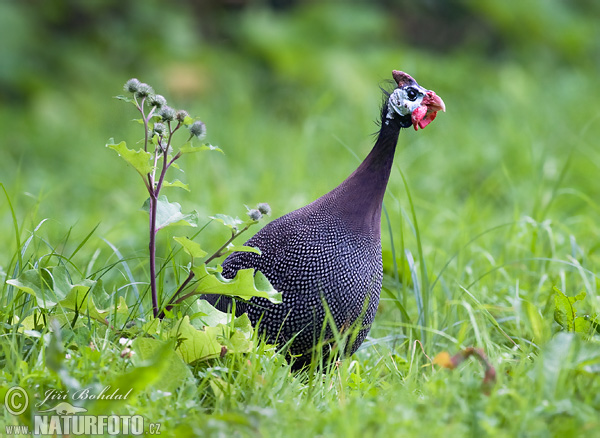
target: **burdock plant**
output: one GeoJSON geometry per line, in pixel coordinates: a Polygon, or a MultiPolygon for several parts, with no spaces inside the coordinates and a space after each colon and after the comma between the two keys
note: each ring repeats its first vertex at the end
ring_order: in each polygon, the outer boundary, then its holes
{"type": "Polygon", "coordinates": [[[211,261],[236,251],[247,251],[260,252],[257,248],[233,245],[233,241],[270,211],[268,204],[259,204],[256,209],[249,209],[246,221],[223,215],[215,215],[212,219],[219,221],[231,229],[231,235],[223,245],[210,255],[197,243],[185,237],[173,237],[191,258],[187,278],[181,283],[163,306],[159,302],[157,287],[156,256],[156,245],[157,233],[163,228],[174,225],[196,227],[198,223],[198,212],[183,214],[180,204],[168,201],[167,197],[161,194],[161,190],[166,187],[182,188],[189,191],[189,187],[179,180],[167,181],[167,172],[183,155],[205,151],[223,151],[219,148],[202,142],[206,135],[206,126],[202,121],[190,117],[187,111],[172,109],[163,95],[155,94],[152,87],[135,79],[130,79],[123,88],[130,95],[116,97],[133,104],[142,117],[137,120],[144,128],[143,147],[137,150],[128,149],[124,141],[117,144],[111,140],[107,146],[115,151],[140,174],[149,196],[143,207],[149,214],[149,281],[154,317],[163,317],[173,306],[194,295],[204,293],[214,293],[244,297],[261,296],[276,301],[280,301],[280,294],[275,291],[263,275],[250,269],[239,271],[235,278],[230,280],[223,278],[217,268],[207,266],[211,261]],[[184,141],[176,147],[175,138],[177,133],[188,133],[184,136],[178,135],[184,141]],[[181,296],[182,292],[192,287],[192,291],[181,296]]]}

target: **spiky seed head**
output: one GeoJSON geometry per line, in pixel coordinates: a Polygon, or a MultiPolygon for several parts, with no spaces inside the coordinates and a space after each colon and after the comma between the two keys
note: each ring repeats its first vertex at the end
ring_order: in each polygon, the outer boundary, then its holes
{"type": "Polygon", "coordinates": [[[262,213],[257,209],[250,209],[247,213],[250,218],[255,221],[257,221],[261,219],[262,217],[262,213]]]}
{"type": "Polygon", "coordinates": [[[159,109],[158,114],[162,119],[164,121],[173,121],[175,117],[176,113],[174,109],[166,105],[162,107],[159,109]]]}
{"type": "Polygon", "coordinates": [[[183,123],[186,117],[190,116],[189,115],[186,110],[178,110],[175,117],[177,121],[183,123]]]}
{"type": "Polygon", "coordinates": [[[271,213],[271,208],[269,204],[267,203],[259,203],[257,206],[258,211],[263,214],[266,215],[270,215],[271,213]]]}
{"type": "Polygon", "coordinates": [[[206,134],[206,126],[203,122],[199,121],[195,121],[189,128],[191,134],[199,138],[203,138],[206,134]]]}
{"type": "Polygon", "coordinates": [[[140,83],[137,88],[135,95],[138,98],[145,98],[153,94],[153,90],[151,86],[145,83],[140,83]]]}
{"type": "Polygon", "coordinates": [[[155,122],[153,127],[156,134],[161,135],[163,134],[165,130],[165,126],[163,123],[157,122],[155,122]]]}
{"type": "Polygon", "coordinates": [[[149,101],[150,105],[159,108],[159,109],[167,104],[167,102],[163,95],[155,94],[150,96],[149,101]]]}
{"type": "Polygon", "coordinates": [[[126,82],[124,86],[124,90],[131,93],[134,93],[138,91],[139,85],[142,83],[136,78],[131,78],[126,82]]]}

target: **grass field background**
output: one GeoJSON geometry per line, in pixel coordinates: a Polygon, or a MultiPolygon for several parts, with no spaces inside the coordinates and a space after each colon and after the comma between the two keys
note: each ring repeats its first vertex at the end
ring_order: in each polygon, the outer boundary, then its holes
{"type": "MultiPolygon", "coordinates": [[[[56,8],[4,2],[0,7],[0,25],[6,54],[0,69],[0,130],[2,137],[0,212],[1,344],[1,391],[20,383],[36,398],[44,388],[69,388],[73,379],[82,387],[130,381],[136,396],[125,403],[87,406],[92,410],[143,415],[149,421],[162,423],[164,435],[212,436],[600,436],[600,345],[598,341],[600,221],[600,119],[598,81],[600,62],[599,7],[589,0],[576,6],[555,0],[515,5],[504,2],[428,2],[420,8],[402,3],[302,3],[281,9],[261,5],[237,10],[191,2],[83,5],[57,1],[56,8]],[[169,197],[206,219],[213,214],[245,215],[245,206],[268,201],[275,218],[324,194],[351,173],[373,145],[382,93],[392,69],[404,70],[445,99],[447,110],[423,131],[404,130],[401,134],[386,198],[382,238],[385,274],[383,299],[369,339],[357,354],[326,375],[293,375],[273,349],[257,341],[251,354],[226,356],[189,367],[184,379],[172,378],[163,363],[121,359],[120,335],[91,324],[62,327],[61,350],[45,325],[37,337],[20,331],[18,321],[37,311],[35,303],[5,283],[25,269],[66,263],[70,276],[83,278],[110,266],[103,278],[105,289],[135,303],[125,263],[112,266],[123,258],[142,291],[147,282],[145,193],[137,175],[103,145],[112,137],[133,147],[142,135],[132,107],[113,98],[131,76],[149,83],[175,107],[184,108],[207,123],[208,140],[226,153],[195,154],[181,164],[190,192],[168,192],[169,197]],[[496,369],[498,382],[484,395],[482,365],[469,359],[452,372],[432,365],[431,360],[443,350],[453,354],[470,345],[483,349],[496,369]],[[584,292],[563,317],[560,291],[569,298],[584,292]]],[[[216,250],[228,233],[213,221],[197,238],[206,249],[216,250]]],[[[160,257],[169,255],[174,230],[166,232],[159,242],[160,257]]],[[[181,266],[168,271],[164,293],[172,292],[181,266]]],[[[3,412],[0,423],[28,422],[3,412]]]]}

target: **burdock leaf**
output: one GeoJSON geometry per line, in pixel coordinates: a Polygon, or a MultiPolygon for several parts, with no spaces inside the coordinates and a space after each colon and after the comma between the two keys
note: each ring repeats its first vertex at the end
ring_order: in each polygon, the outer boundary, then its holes
{"type": "Polygon", "coordinates": [[[203,144],[200,146],[194,146],[191,142],[187,142],[179,150],[182,155],[184,154],[205,151],[216,151],[221,153],[225,153],[219,147],[208,144],[203,144]]]}
{"type": "Polygon", "coordinates": [[[95,301],[93,296],[94,286],[99,287],[102,292],[104,292],[100,283],[98,286],[96,281],[88,280],[84,280],[83,284],[73,285],[70,291],[64,299],[59,302],[59,305],[68,310],[73,311],[86,316],[88,315],[92,318],[99,321],[104,321],[108,316],[114,312],[121,314],[127,313],[128,308],[123,296],[119,297],[116,310],[112,305],[105,309],[99,308],[95,301]]]}
{"type": "Polygon", "coordinates": [[[221,214],[216,214],[216,215],[209,217],[212,219],[218,221],[222,223],[229,228],[236,230],[237,230],[239,225],[243,224],[243,221],[237,217],[232,217],[227,215],[221,214]]]}
{"type": "Polygon", "coordinates": [[[135,102],[133,99],[126,96],[120,95],[114,96],[115,99],[121,100],[126,102],[135,104],[135,102]]]}
{"type": "Polygon", "coordinates": [[[253,297],[262,297],[268,299],[274,303],[281,303],[282,300],[281,293],[275,290],[266,277],[258,271],[255,274],[254,269],[242,269],[238,271],[233,279],[226,279],[219,273],[209,274],[204,263],[202,265],[191,268],[198,280],[196,286],[196,290],[205,294],[218,294],[230,296],[236,296],[245,299],[249,299],[253,297]]]}
{"type": "Polygon", "coordinates": [[[164,354],[159,360],[168,362],[168,365],[163,372],[163,376],[156,381],[152,386],[156,389],[160,389],[163,391],[173,391],[179,386],[188,378],[193,377],[189,367],[185,364],[180,355],[176,354],[171,347],[166,349],[162,349],[165,344],[171,344],[171,342],[151,338],[137,337],[132,344],[133,349],[136,353],[132,360],[134,365],[143,364],[147,361],[153,361],[158,352],[164,354]]]}
{"type": "MultiPolygon", "coordinates": [[[[574,307],[575,302],[583,300],[587,294],[583,291],[573,297],[569,297],[556,287],[554,287],[555,295],[554,294],[555,308],[554,317],[555,321],[568,331],[575,331],[576,310],[574,307]]],[[[581,324],[579,329],[583,328],[581,324]]]]}
{"type": "Polygon", "coordinates": [[[163,183],[163,187],[174,187],[181,188],[189,192],[190,190],[188,185],[184,183],[179,180],[175,180],[172,182],[164,181],[163,183]]]}
{"type": "Polygon", "coordinates": [[[221,256],[226,256],[232,253],[237,252],[249,252],[254,253],[259,255],[262,254],[262,253],[259,248],[241,245],[229,245],[221,254],[221,256]]]}
{"type": "Polygon", "coordinates": [[[229,313],[223,312],[215,308],[207,301],[203,299],[197,299],[192,308],[194,312],[192,316],[192,324],[194,324],[198,319],[202,327],[207,326],[216,326],[219,324],[229,324],[233,316],[229,313]]]}
{"type": "Polygon", "coordinates": [[[592,332],[592,323],[583,317],[576,317],[574,321],[574,331],[578,333],[584,334],[588,334],[592,332]]]}
{"type": "MultiPolygon", "coordinates": [[[[170,203],[166,196],[160,196],[157,200],[157,206],[156,225],[157,231],[168,226],[179,225],[185,225],[194,227],[198,226],[199,217],[197,212],[186,214],[182,214],[180,204],[176,202],[170,203]]],[[[148,198],[142,207],[144,211],[149,212],[149,205],[150,201],[148,198]]]]}
{"type": "Polygon", "coordinates": [[[57,297],[53,289],[53,280],[50,271],[45,268],[41,269],[32,269],[22,272],[17,279],[7,279],[6,283],[11,285],[22,291],[34,296],[39,307],[45,309],[54,308],[61,297],[57,297]]]}
{"type": "Polygon", "coordinates": [[[195,258],[201,258],[207,255],[206,251],[202,250],[200,244],[193,241],[186,237],[173,237],[173,239],[179,243],[183,247],[184,251],[190,255],[195,258]]]}
{"type": "Polygon", "coordinates": [[[233,327],[229,324],[219,324],[215,326],[206,326],[203,328],[196,328],[190,321],[189,316],[185,316],[183,319],[179,320],[170,332],[170,336],[176,339],[177,345],[176,351],[186,363],[190,363],[211,358],[222,356],[228,353],[245,353],[249,351],[253,348],[253,344],[252,339],[253,331],[251,323],[247,315],[242,315],[233,321],[233,327]]]}
{"type": "Polygon", "coordinates": [[[152,172],[153,168],[151,161],[152,157],[152,154],[141,149],[139,150],[131,150],[126,147],[126,142],[123,141],[118,144],[111,143],[107,143],[106,146],[114,150],[144,178],[148,173],[152,172]]]}
{"type": "MultiPolygon", "coordinates": [[[[195,361],[219,356],[221,352],[222,347],[217,338],[217,332],[197,329],[190,322],[189,316],[185,316],[182,320],[178,321],[171,331],[171,336],[177,339],[177,346],[176,351],[186,363],[191,363],[195,361]]],[[[214,329],[217,327],[207,327],[207,329],[214,329]]]]}

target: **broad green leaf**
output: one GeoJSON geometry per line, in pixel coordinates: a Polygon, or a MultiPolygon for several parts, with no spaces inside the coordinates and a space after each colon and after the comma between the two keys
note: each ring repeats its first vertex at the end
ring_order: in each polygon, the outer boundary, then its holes
{"type": "Polygon", "coordinates": [[[216,214],[216,215],[209,217],[212,219],[218,221],[222,223],[229,228],[236,230],[237,230],[239,225],[243,224],[243,221],[237,217],[232,217],[227,215],[221,214],[216,214]]]}
{"type": "Polygon", "coordinates": [[[116,310],[114,307],[103,287],[101,280],[94,280],[84,279],[79,283],[72,285],[69,274],[64,266],[57,266],[52,269],[53,287],[56,296],[60,298],[58,305],[64,309],[82,314],[87,315],[94,319],[104,321],[111,313],[126,314],[128,309],[123,297],[119,297],[116,310]],[[108,308],[103,309],[98,306],[98,302],[109,303],[108,308]]]}
{"type": "Polygon", "coordinates": [[[584,334],[588,334],[592,333],[592,323],[583,317],[577,317],[575,318],[574,323],[574,332],[584,334]]]}
{"type": "Polygon", "coordinates": [[[148,321],[142,325],[142,332],[148,335],[154,335],[160,332],[161,330],[161,324],[162,320],[158,318],[153,318],[148,321]]]}
{"type": "Polygon", "coordinates": [[[185,316],[182,320],[178,321],[171,331],[171,336],[177,339],[177,346],[176,351],[187,364],[196,361],[220,356],[222,350],[222,346],[217,339],[217,335],[223,332],[223,328],[207,327],[207,331],[196,329],[190,322],[189,316],[185,316]]]}
{"type": "Polygon", "coordinates": [[[39,307],[45,309],[49,309],[54,307],[61,298],[57,297],[53,289],[53,281],[49,269],[44,268],[40,270],[36,269],[32,269],[22,272],[17,279],[10,279],[5,282],[35,297],[39,307]]]}
{"type": "Polygon", "coordinates": [[[186,253],[195,258],[201,258],[206,256],[207,252],[201,249],[201,245],[193,241],[186,237],[173,237],[173,239],[179,243],[183,248],[186,253]]]}
{"type": "MultiPolygon", "coordinates": [[[[104,320],[113,313],[125,314],[129,311],[123,296],[120,296],[118,301],[117,308],[110,307],[105,309],[100,309],[95,302],[92,293],[95,290],[88,285],[74,285],[66,298],[60,301],[59,305],[66,309],[79,313],[83,315],[88,315],[92,318],[100,321],[104,320]]],[[[90,280],[86,280],[86,282],[91,282],[90,280]]]]}
{"type": "Polygon", "coordinates": [[[196,326],[196,321],[201,322],[201,327],[208,326],[216,326],[220,324],[230,324],[232,317],[231,313],[223,312],[217,309],[204,299],[199,299],[192,305],[191,309],[194,313],[191,317],[191,323],[196,326]]]}
{"type": "Polygon", "coordinates": [[[232,253],[237,252],[249,252],[254,253],[259,255],[262,254],[259,248],[241,245],[229,245],[226,249],[222,254],[222,256],[226,256],[232,253]]]}
{"type": "MultiPolygon", "coordinates": [[[[104,302],[109,298],[102,288],[101,281],[83,280],[80,284],[72,285],[69,280],[69,274],[63,265],[39,270],[33,269],[23,272],[18,279],[9,280],[6,282],[21,290],[34,296],[40,308],[50,309],[58,306],[66,310],[77,312],[98,320],[103,320],[113,312],[114,308],[101,309],[95,304],[95,299],[104,302]]],[[[119,296],[119,302],[117,306],[117,313],[127,313],[127,306],[123,298],[119,296]]]]}
{"type": "MultiPolygon", "coordinates": [[[[197,227],[199,219],[197,212],[186,214],[181,214],[181,206],[178,202],[170,203],[166,196],[160,196],[157,200],[157,214],[156,221],[157,231],[168,226],[178,225],[180,226],[185,225],[195,227],[197,227]]],[[[148,198],[142,207],[144,211],[149,212],[149,205],[150,201],[148,198]]]]}
{"type": "Polygon", "coordinates": [[[152,172],[153,168],[152,161],[152,154],[141,149],[139,150],[131,150],[126,147],[126,143],[123,141],[118,144],[113,144],[109,143],[105,146],[114,150],[144,178],[145,178],[148,173],[152,172]]]}
{"type": "Polygon", "coordinates": [[[95,400],[95,403],[86,406],[90,415],[106,415],[106,412],[118,412],[121,405],[127,404],[136,399],[137,394],[145,391],[157,382],[159,386],[164,383],[163,380],[168,379],[169,373],[169,366],[173,364],[170,358],[173,352],[172,345],[170,342],[161,343],[153,351],[144,350],[145,360],[136,361],[134,358],[138,355],[134,343],[133,350],[137,353],[132,358],[135,365],[134,367],[128,367],[129,371],[115,376],[108,384],[112,390],[118,389],[118,394],[127,394],[127,398],[115,399],[104,398],[95,400]]]}
{"type": "Polygon", "coordinates": [[[198,152],[205,151],[216,151],[222,153],[224,152],[219,147],[208,144],[203,144],[200,146],[194,146],[191,142],[187,142],[178,150],[182,155],[185,154],[198,152]]]}
{"type": "Polygon", "coordinates": [[[30,337],[39,338],[43,335],[40,332],[46,324],[46,320],[41,314],[41,312],[35,312],[23,318],[20,322],[15,314],[13,318],[13,324],[19,322],[19,328],[16,330],[20,333],[23,333],[30,337]],[[14,318],[18,319],[15,322],[14,318]]]}
{"type": "Polygon", "coordinates": [[[228,349],[228,353],[245,353],[250,351],[253,347],[252,337],[253,335],[253,328],[248,316],[245,313],[234,319],[234,331],[229,333],[229,336],[224,336],[218,340],[228,349]]]}
{"type": "Polygon", "coordinates": [[[184,183],[179,180],[175,180],[172,182],[164,181],[163,183],[163,187],[174,187],[181,188],[189,192],[190,190],[188,185],[184,183]]]}
{"type": "MultiPolygon", "coordinates": [[[[573,297],[568,297],[556,287],[554,287],[555,295],[554,294],[555,302],[554,320],[569,332],[575,331],[576,310],[573,304],[584,299],[586,295],[585,290],[573,297]]],[[[579,328],[583,328],[583,324],[578,322],[579,328]]]]}
{"type": "Polygon", "coordinates": [[[238,271],[233,279],[226,279],[220,273],[209,274],[205,264],[191,268],[198,280],[196,286],[196,290],[202,293],[209,294],[218,294],[230,296],[236,296],[245,299],[249,299],[253,297],[261,297],[266,298],[275,303],[281,303],[282,298],[281,293],[275,290],[265,276],[258,271],[254,275],[254,269],[242,269],[238,271]]]}
{"type": "Polygon", "coordinates": [[[189,316],[185,316],[182,320],[178,321],[169,334],[178,341],[176,351],[186,363],[192,363],[199,360],[204,360],[220,356],[227,353],[245,353],[249,351],[253,348],[252,338],[253,330],[248,316],[244,314],[234,320],[233,327],[229,324],[219,324],[216,326],[207,326],[202,329],[198,329],[191,324],[189,316]]]}
{"type": "MultiPolygon", "coordinates": [[[[167,361],[168,365],[165,370],[162,378],[156,381],[153,388],[168,392],[173,391],[187,379],[193,377],[192,372],[179,355],[170,347],[163,351],[160,360],[167,361]]],[[[161,348],[166,344],[172,344],[167,340],[167,342],[151,338],[139,337],[134,340],[132,347],[136,354],[132,359],[133,364],[137,365],[154,360],[157,353],[161,352],[161,348]]]]}

